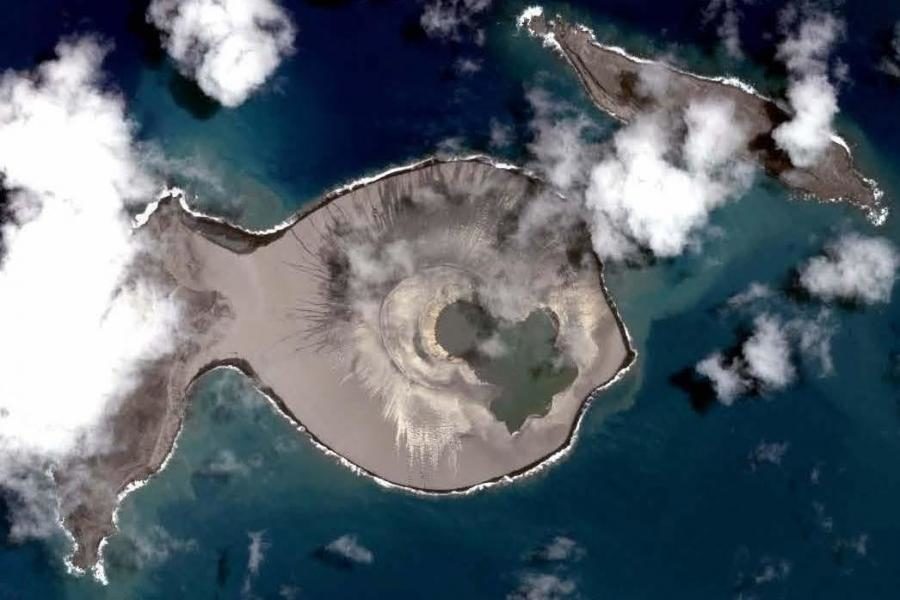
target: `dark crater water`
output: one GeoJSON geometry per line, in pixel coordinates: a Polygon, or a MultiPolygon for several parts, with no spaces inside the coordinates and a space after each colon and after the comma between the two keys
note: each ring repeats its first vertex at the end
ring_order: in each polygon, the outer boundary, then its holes
{"type": "Polygon", "coordinates": [[[510,432],[517,432],[529,416],[543,417],[550,410],[553,396],[571,385],[577,376],[577,369],[557,345],[557,326],[552,313],[543,309],[532,311],[526,319],[514,324],[496,319],[474,302],[458,301],[446,307],[439,316],[436,325],[436,339],[450,355],[466,360],[481,380],[497,386],[498,392],[491,401],[489,408],[496,418],[504,423],[510,432]]]}

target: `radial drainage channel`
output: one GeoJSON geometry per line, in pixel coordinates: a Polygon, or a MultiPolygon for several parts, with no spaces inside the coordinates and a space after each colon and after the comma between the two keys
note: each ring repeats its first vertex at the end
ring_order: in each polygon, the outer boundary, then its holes
{"type": "Polygon", "coordinates": [[[464,359],[472,368],[481,380],[497,386],[497,392],[491,401],[489,408],[496,418],[505,424],[510,433],[518,431],[529,416],[545,416],[550,409],[553,396],[571,385],[577,375],[577,368],[558,347],[556,321],[547,309],[539,309],[531,312],[526,319],[513,323],[495,319],[476,303],[463,300],[448,305],[438,316],[435,333],[438,343],[452,356],[464,359]]]}

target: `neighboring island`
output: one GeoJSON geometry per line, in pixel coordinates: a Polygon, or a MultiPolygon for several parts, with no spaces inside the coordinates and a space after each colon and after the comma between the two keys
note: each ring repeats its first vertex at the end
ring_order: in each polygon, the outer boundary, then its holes
{"type": "Polygon", "coordinates": [[[856,168],[848,146],[840,137],[833,136],[831,145],[814,166],[804,168],[793,165],[788,155],[777,146],[771,134],[779,125],[790,120],[791,115],[775,101],[760,94],[747,84],[731,78],[711,78],[689,73],[663,63],[633,56],[621,48],[598,43],[592,31],[583,25],[569,23],[560,17],[547,18],[540,7],[532,7],[523,12],[518,21],[530,34],[543,40],[544,45],[557,50],[575,71],[582,85],[596,106],[619,121],[627,123],[639,113],[660,109],[686,107],[692,100],[714,98],[730,101],[734,107],[736,120],[749,130],[749,142],[746,152],[771,175],[792,190],[825,201],[846,201],[865,211],[872,221],[879,223],[886,217],[886,210],[880,203],[882,193],[873,180],[862,175],[856,168]],[[666,80],[665,95],[656,97],[639,85],[643,75],[666,80]]]}
{"type": "Polygon", "coordinates": [[[71,563],[82,570],[98,563],[103,539],[114,531],[114,516],[121,494],[160,469],[171,452],[182,423],[188,389],[203,374],[218,367],[235,368],[250,376],[279,409],[320,447],[378,481],[421,492],[461,492],[529,472],[569,448],[591,395],[616,379],[635,359],[627,332],[603,284],[600,265],[583,222],[546,217],[566,201],[529,174],[481,157],[447,160],[431,159],[342,188],[275,230],[254,233],[188,210],[180,191],[161,202],[138,232],[160,251],[147,259],[147,273],[182,300],[184,329],[178,352],[148,366],[139,387],[114,415],[112,452],[57,473],[62,488],[90,492],[90,502],[61,502],[61,513],[78,546],[71,563]]]}

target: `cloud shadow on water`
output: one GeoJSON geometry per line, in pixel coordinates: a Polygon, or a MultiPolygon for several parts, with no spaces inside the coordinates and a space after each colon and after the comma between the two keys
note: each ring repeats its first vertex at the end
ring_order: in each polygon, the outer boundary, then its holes
{"type": "Polygon", "coordinates": [[[129,10],[127,27],[129,31],[139,42],[142,62],[151,69],[159,69],[164,63],[166,54],[160,33],[146,18],[147,11],[151,0],[133,0],[129,10]]]}
{"type": "Polygon", "coordinates": [[[333,551],[323,545],[315,549],[311,554],[314,559],[327,566],[340,570],[352,570],[357,564],[348,557],[333,551]]]}
{"type": "Polygon", "coordinates": [[[669,379],[670,384],[684,392],[689,398],[692,408],[697,414],[704,415],[716,404],[717,400],[714,388],[710,380],[698,374],[694,366],[688,366],[671,375],[669,379]]]}
{"type": "Polygon", "coordinates": [[[169,90],[176,104],[187,111],[195,118],[199,120],[207,120],[215,116],[221,108],[220,103],[206,95],[194,81],[173,70],[168,85],[169,90]]]}

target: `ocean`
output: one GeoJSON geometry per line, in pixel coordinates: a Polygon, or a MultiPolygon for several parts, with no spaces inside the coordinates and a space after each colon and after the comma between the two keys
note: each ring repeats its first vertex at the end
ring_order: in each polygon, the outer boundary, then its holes
{"type": "MultiPolygon", "coordinates": [[[[834,329],[832,373],[813,361],[798,362],[799,380],[786,390],[721,405],[688,394],[680,375],[713,350],[734,345],[757,313],[727,302],[756,281],[776,290],[761,308],[784,319],[819,316],[823,305],[796,296],[791,287],[796,267],[845,230],[882,235],[900,244],[898,214],[877,229],[852,207],[797,200],[775,183],[761,177],[744,196],[714,212],[701,245],[679,257],[640,267],[610,266],[605,277],[640,354],[630,374],[592,402],[573,451],[562,461],[525,480],[460,497],[423,497],[381,487],[321,453],[233,371],[210,373],[195,390],[178,447],[165,470],[122,502],[119,529],[105,548],[107,585],[65,573],[65,539],[0,545],[0,598],[505,598],[527,581],[555,581],[578,598],[896,598],[900,582],[900,304],[832,308],[825,318],[834,329]],[[356,562],[331,560],[322,547],[346,534],[372,553],[356,562]],[[544,550],[561,536],[575,543],[561,559],[544,550]]],[[[297,49],[262,92],[234,111],[216,108],[176,74],[141,21],[142,2],[49,1],[22,4],[0,17],[0,65],[22,69],[47,56],[61,35],[94,30],[115,45],[107,63],[110,83],[121,90],[142,142],[164,160],[173,180],[197,192],[200,204],[254,228],[272,225],[339,184],[436,152],[486,151],[517,163],[528,161],[528,90],[541,87],[590,116],[607,134],[615,125],[591,106],[563,62],[515,29],[514,17],[526,4],[500,1],[482,19],[486,42],[429,40],[417,26],[421,3],[374,0],[284,2],[298,25],[297,49]],[[508,127],[511,143],[500,149],[489,146],[492,123],[508,127]],[[465,75],[453,66],[463,57],[480,63],[480,71],[465,75]]],[[[647,0],[598,0],[548,6],[592,24],[601,39],[640,53],[664,54],[684,67],[710,74],[733,73],[774,94],[784,79],[772,59],[778,3],[762,0],[742,6],[746,60],[729,59],[719,50],[714,25],[703,25],[703,0],[664,4],[647,0]]],[[[859,0],[834,5],[847,22],[847,37],[839,51],[851,77],[841,87],[839,129],[852,145],[863,171],[878,180],[889,204],[900,197],[900,84],[877,69],[900,5],[859,0]]]]}

